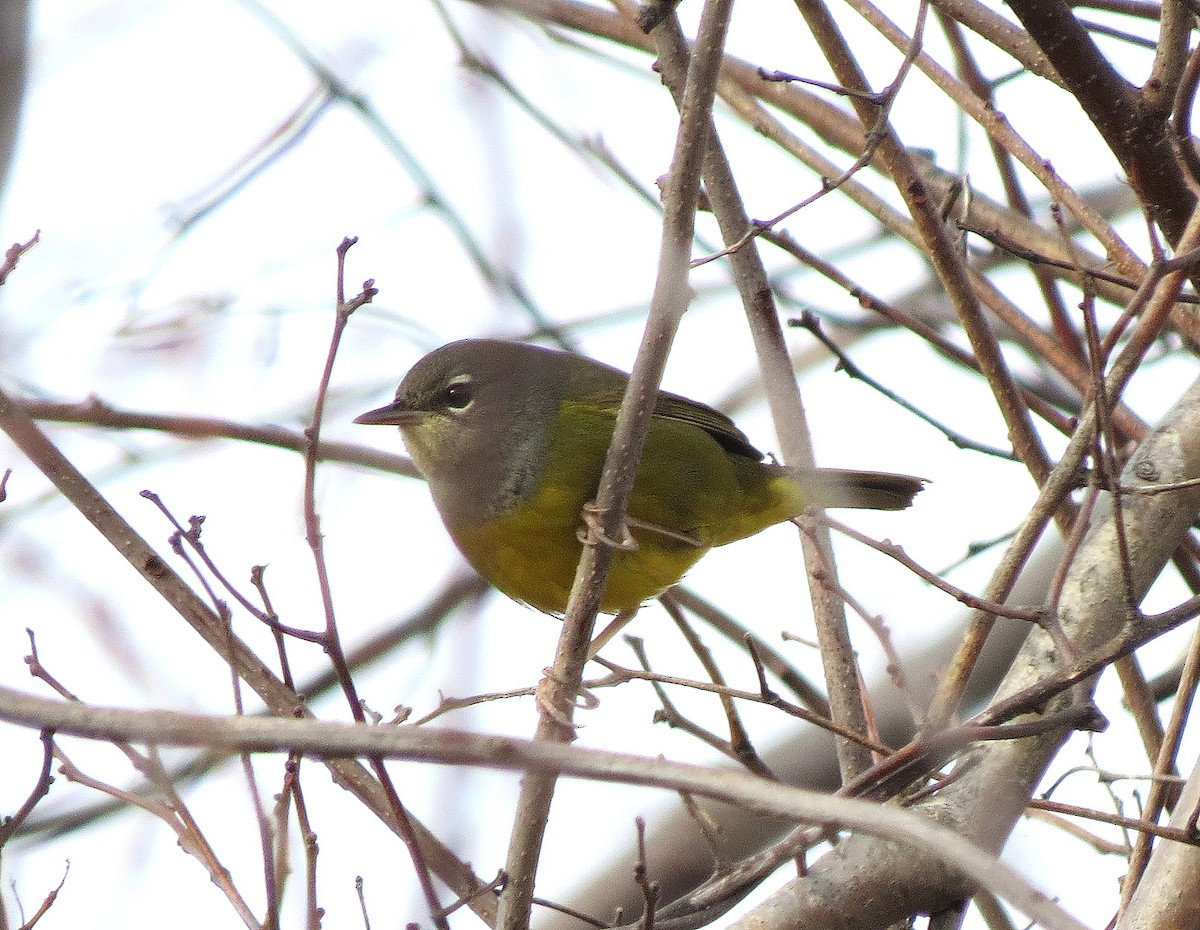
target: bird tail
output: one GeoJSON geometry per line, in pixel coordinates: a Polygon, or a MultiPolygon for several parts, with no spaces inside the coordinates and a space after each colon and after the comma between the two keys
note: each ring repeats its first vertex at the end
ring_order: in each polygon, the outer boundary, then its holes
{"type": "Polygon", "coordinates": [[[915,496],[925,485],[926,479],[889,473],[838,469],[818,469],[811,471],[787,468],[804,488],[807,506],[818,508],[857,508],[887,510],[902,510],[910,506],[915,496]]]}

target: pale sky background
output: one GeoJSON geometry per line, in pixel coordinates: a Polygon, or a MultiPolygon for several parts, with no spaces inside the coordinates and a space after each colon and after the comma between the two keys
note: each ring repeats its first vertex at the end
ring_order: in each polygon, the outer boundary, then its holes
{"type": "MultiPolygon", "coordinates": [[[[465,335],[527,335],[534,326],[515,300],[484,282],[409,170],[417,164],[488,253],[515,275],[547,318],[569,326],[623,311],[616,319],[567,329],[577,346],[621,368],[632,365],[658,253],[657,214],[593,161],[563,146],[485,80],[466,72],[434,5],[358,1],[343,4],[61,0],[34,4],[28,89],[16,158],[0,214],[0,245],[42,235],[0,294],[0,380],[17,393],[300,427],[308,416],[332,326],[335,246],[346,234],[360,237],[349,258],[349,286],[373,277],[381,295],[353,319],[338,359],[324,435],[401,452],[397,433],[351,425],[354,414],[386,402],[403,372],[429,348],[465,335]],[[300,48],[368,102],[382,129],[336,100],[287,149],[180,237],[177,228],[294,114],[317,88],[300,48]]],[[[228,674],[66,505],[44,502],[42,478],[8,446],[0,446],[12,476],[0,536],[0,682],[44,693],[26,674],[27,626],[35,631],[43,663],[84,699],[101,704],[229,712],[228,674]]],[[[154,489],[180,518],[204,513],[206,546],[229,575],[244,586],[250,565],[269,564],[270,591],[285,622],[314,629],[322,619],[301,517],[302,464],[296,455],[223,441],[182,447],[158,436],[58,426],[47,430],[161,552],[170,528],[138,491],[154,489]]],[[[895,540],[932,569],[956,562],[971,543],[1008,532],[1034,496],[1023,468],[962,450],[826,363],[802,384],[821,463],[919,474],[933,481],[909,513],[849,517],[863,532],[895,540]]],[[[239,926],[236,914],[159,821],[126,812],[58,841],[7,848],[1,894],[30,913],[71,868],[45,927],[239,926]]],[[[646,191],[667,170],[675,112],[644,57],[594,44],[623,64],[555,43],[525,23],[453,2],[447,9],[468,43],[490,54],[515,86],[573,136],[602,141],[646,191]]],[[[320,473],[319,503],[342,632],[349,646],[409,613],[462,568],[419,482],[328,464],[320,473]]],[[[446,695],[528,687],[551,660],[558,624],[492,593],[481,607],[358,677],[364,699],[384,714],[400,703],[425,713],[446,695]]],[[[321,898],[329,926],[357,926],[353,876],[363,874],[373,927],[426,920],[402,847],[312,764],[306,781],[321,846],[321,898]]],[[[794,529],[783,526],[705,558],[687,581],[778,644],[779,627],[812,635],[794,529]]],[[[396,765],[406,803],[489,878],[502,864],[515,776],[396,765]]],[[[755,377],[751,344],[723,265],[714,262],[693,277],[700,299],[680,330],[665,386],[714,404],[755,377]]],[[[905,338],[886,334],[855,345],[855,361],[913,402],[981,442],[1005,445],[1004,429],[986,392],[905,338]]],[[[673,798],[615,787],[564,782],[542,875],[546,895],[568,897],[578,878],[577,843],[597,851],[633,836],[632,816],[671,808],[673,798]]],[[[902,654],[962,618],[955,605],[879,555],[839,544],[842,569],[869,610],[882,613],[902,654]]],[[[1007,855],[1036,879],[1052,871],[1065,906],[1094,925],[1112,913],[1122,859],[1094,856],[1077,883],[1057,878],[1079,843],[1037,823],[1021,824],[1007,855]]],[[[631,686],[602,694],[601,708],[582,714],[581,744],[703,762],[712,755],[686,736],[651,724],[649,691],[631,686]]],[[[186,797],[241,886],[257,889],[261,864],[244,784],[232,763],[186,797]]],[[[758,140],[732,130],[725,140],[753,216],[770,216],[814,191],[816,180],[758,140]]],[[[730,50],[786,71],[811,73],[815,60],[788,5],[741,13],[730,50]]],[[[1070,139],[1091,132],[1068,100],[1043,100],[1044,123],[1020,127],[1077,187],[1110,182],[1116,170],[1070,139]]],[[[955,124],[915,75],[894,114],[909,144],[930,147],[950,170],[959,158],[955,124]]],[[[829,197],[785,225],[799,240],[831,257],[873,235],[873,224],[829,197]]],[[[40,755],[36,736],[0,725],[0,814],[16,808],[32,783],[40,755]]],[[[879,245],[846,264],[882,295],[901,296],[925,276],[910,254],[879,245]]],[[[446,725],[529,736],[537,723],[532,700],[520,698],[449,715],[446,725]]],[[[1149,369],[1128,397],[1152,421],[1196,374],[1193,363],[1170,360],[1149,369]]],[[[1102,766],[1145,769],[1113,682],[1103,682],[1099,698],[1115,724],[1095,745],[1102,766]]],[[[648,607],[632,629],[671,672],[697,675],[660,610],[648,607]]],[[[859,315],[851,298],[799,273],[788,286],[806,305],[851,320],[859,315]]],[[[111,749],[64,741],[79,764],[124,786],[133,776],[111,749]]],[[[60,778],[38,815],[90,802],[94,796],[60,778]]],[[[778,448],[764,409],[733,411],[761,449],[778,448]]],[[[953,572],[951,581],[978,592],[998,552],[953,572]]],[[[869,679],[880,675],[883,657],[865,626],[853,624],[869,679]]],[[[769,746],[781,722],[751,707],[746,714],[757,741],[769,746]]],[[[325,667],[316,649],[295,645],[291,655],[302,676],[325,667]]],[[[272,756],[257,763],[264,795],[276,790],[282,764],[272,756]]],[[[1092,775],[1078,774],[1077,802],[1106,806],[1092,775]]],[[[1025,86],[1007,86],[1001,103],[1020,113],[1025,86]]],[[[1054,770],[1086,763],[1081,737],[1054,770]]],[[[1149,651],[1165,665],[1182,642],[1174,637],[1149,651]]],[[[819,678],[815,657],[793,644],[788,654],[819,678]]],[[[238,632],[268,650],[268,639],[240,616],[238,632]]],[[[887,81],[897,57],[886,49],[872,78],[887,81]]],[[[1146,606],[1167,607],[1180,593],[1164,585],[1146,606]]],[[[317,711],[344,720],[344,706],[326,699],[317,711]]],[[[891,11],[908,29],[913,13],[907,3],[891,11]]],[[[708,714],[708,704],[686,694],[679,702],[708,714]]],[[[465,911],[453,925],[478,925],[465,911]]]]}

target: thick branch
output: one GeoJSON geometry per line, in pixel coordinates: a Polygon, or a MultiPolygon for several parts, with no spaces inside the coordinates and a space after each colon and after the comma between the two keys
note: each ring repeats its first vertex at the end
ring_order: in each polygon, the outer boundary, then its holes
{"type": "MultiPolygon", "coordinates": [[[[856,836],[823,859],[737,926],[740,930],[774,930],[813,926],[829,912],[831,894],[837,898],[844,930],[879,926],[916,912],[936,911],[952,904],[970,891],[957,875],[914,860],[891,844],[856,836]],[[857,911],[845,902],[865,902],[857,911]]],[[[988,848],[999,849],[1050,761],[1069,734],[1061,730],[1047,735],[978,747],[971,769],[922,808],[928,816],[958,829],[988,848]]],[[[1073,561],[1060,600],[1061,623],[1078,650],[1085,651],[1112,640],[1133,619],[1127,597],[1126,574],[1120,562],[1116,520],[1109,516],[1096,524],[1073,561]]],[[[1160,495],[1131,495],[1124,498],[1122,515],[1134,592],[1139,599],[1163,568],[1200,509],[1200,490],[1190,488],[1160,495]]],[[[1130,461],[1121,483],[1133,487],[1146,483],[1137,475],[1155,473],[1162,484],[1200,476],[1200,384],[1199,380],[1182,396],[1164,422],[1154,430],[1130,461]]],[[[997,694],[997,701],[1031,686],[1060,667],[1063,659],[1046,633],[1034,630],[997,694]]],[[[1046,705],[1045,714],[1060,710],[1073,696],[1069,693],[1046,705]]]]}
{"type": "MultiPolygon", "coordinates": [[[[1155,930],[1159,928],[1200,926],[1200,848],[1193,845],[1164,840],[1159,843],[1125,913],[1117,924],[1117,930],[1155,930]]],[[[1200,805],[1200,762],[1198,762],[1189,779],[1171,820],[1171,825],[1194,833],[1196,812],[1200,805]]]]}
{"type": "Polygon", "coordinates": [[[1131,184],[1171,243],[1177,243],[1196,204],[1196,196],[1187,185],[1174,155],[1162,107],[1148,106],[1141,93],[1116,72],[1065,2],[1058,0],[1011,0],[1009,5],[1044,52],[1127,173],[1131,184]]]}

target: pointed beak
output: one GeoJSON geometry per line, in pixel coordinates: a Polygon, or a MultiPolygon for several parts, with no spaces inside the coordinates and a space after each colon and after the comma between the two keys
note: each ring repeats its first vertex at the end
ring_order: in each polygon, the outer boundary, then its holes
{"type": "Polygon", "coordinates": [[[365,425],[388,425],[402,427],[415,425],[423,421],[427,415],[424,411],[406,409],[398,400],[393,403],[365,412],[354,419],[353,423],[365,425]]]}

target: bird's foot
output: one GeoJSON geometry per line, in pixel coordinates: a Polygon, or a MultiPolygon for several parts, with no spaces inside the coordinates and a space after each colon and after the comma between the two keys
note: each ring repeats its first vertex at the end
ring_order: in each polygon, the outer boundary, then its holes
{"type": "Polygon", "coordinates": [[[635,551],[640,547],[629,530],[629,524],[635,522],[627,518],[621,529],[621,538],[615,541],[605,533],[601,521],[601,513],[595,501],[589,501],[583,505],[581,513],[581,524],[576,534],[578,540],[585,545],[592,546],[603,544],[620,551],[635,551]]]}

